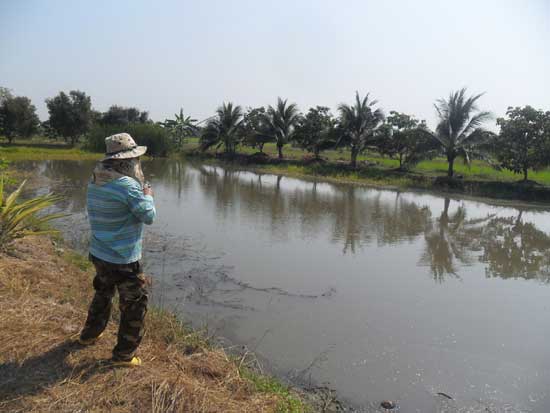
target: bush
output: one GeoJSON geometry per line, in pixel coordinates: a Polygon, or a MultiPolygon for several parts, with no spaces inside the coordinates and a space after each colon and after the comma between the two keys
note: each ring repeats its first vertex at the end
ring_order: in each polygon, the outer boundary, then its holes
{"type": "Polygon", "coordinates": [[[138,145],[143,145],[148,147],[147,155],[158,156],[163,157],[168,155],[172,147],[167,130],[159,125],[153,124],[145,124],[135,123],[124,126],[108,125],[102,126],[98,125],[94,126],[87,136],[86,148],[95,152],[105,152],[105,138],[111,135],[124,132],[129,133],[134,139],[138,145]]]}
{"type": "Polygon", "coordinates": [[[26,181],[22,182],[19,188],[4,198],[4,177],[0,175],[0,251],[5,251],[14,240],[20,238],[31,235],[48,234],[55,233],[58,231],[47,228],[46,224],[52,220],[66,216],[66,214],[43,214],[39,215],[43,210],[53,205],[63,198],[52,194],[48,194],[29,199],[22,202],[18,202],[18,198],[21,193],[26,181]]]}

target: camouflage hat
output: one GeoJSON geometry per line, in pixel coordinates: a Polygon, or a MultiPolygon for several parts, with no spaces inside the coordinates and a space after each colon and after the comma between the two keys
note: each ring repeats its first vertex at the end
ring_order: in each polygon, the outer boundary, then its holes
{"type": "Polygon", "coordinates": [[[147,150],[147,146],[138,146],[132,137],[127,133],[119,133],[105,138],[106,150],[106,156],[101,160],[104,161],[110,159],[122,159],[135,158],[143,155],[147,150]]]}

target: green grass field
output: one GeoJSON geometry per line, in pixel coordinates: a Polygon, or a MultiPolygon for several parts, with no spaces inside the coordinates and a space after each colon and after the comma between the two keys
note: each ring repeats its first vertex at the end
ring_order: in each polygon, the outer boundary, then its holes
{"type": "Polygon", "coordinates": [[[75,148],[69,149],[33,148],[22,148],[18,147],[10,148],[0,147],[0,157],[11,161],[32,160],[93,160],[102,158],[102,154],[94,153],[75,148]]]}
{"type": "Polygon", "coordinates": [[[0,159],[4,159],[10,161],[33,160],[91,160],[100,159],[102,154],[86,151],[78,147],[72,148],[62,144],[53,144],[38,142],[27,142],[26,140],[24,144],[15,144],[11,145],[5,144],[0,144],[0,159]]]}

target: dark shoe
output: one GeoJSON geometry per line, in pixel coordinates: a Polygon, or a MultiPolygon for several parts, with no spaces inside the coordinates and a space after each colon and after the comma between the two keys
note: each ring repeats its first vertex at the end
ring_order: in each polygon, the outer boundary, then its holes
{"type": "Polygon", "coordinates": [[[80,336],[78,339],[78,343],[85,346],[95,344],[103,335],[103,333],[100,333],[99,336],[87,339],[84,339],[80,336]]]}

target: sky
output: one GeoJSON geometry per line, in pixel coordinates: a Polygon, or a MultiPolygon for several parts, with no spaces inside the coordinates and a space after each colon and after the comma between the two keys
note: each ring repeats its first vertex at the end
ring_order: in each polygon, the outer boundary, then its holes
{"type": "Polygon", "coordinates": [[[183,108],[185,113],[201,120],[211,115],[223,101],[231,101],[244,107],[275,104],[278,96],[298,104],[302,112],[315,105],[329,106],[335,111],[339,103],[352,103],[356,90],[362,95],[370,92],[387,114],[391,110],[413,114],[433,126],[436,120],[433,105],[435,101],[462,87],[473,93],[487,93],[479,100],[481,109],[492,111],[496,117],[504,115],[507,107],[529,105],[550,111],[550,0],[347,0],[261,0],[129,1],[0,0],[0,85],[11,89],[14,94],[31,97],[42,120],[48,117],[44,100],[62,91],[81,89],[91,96],[94,109],[104,111],[114,104],[148,110],[153,119],[161,121],[183,108]]]}

